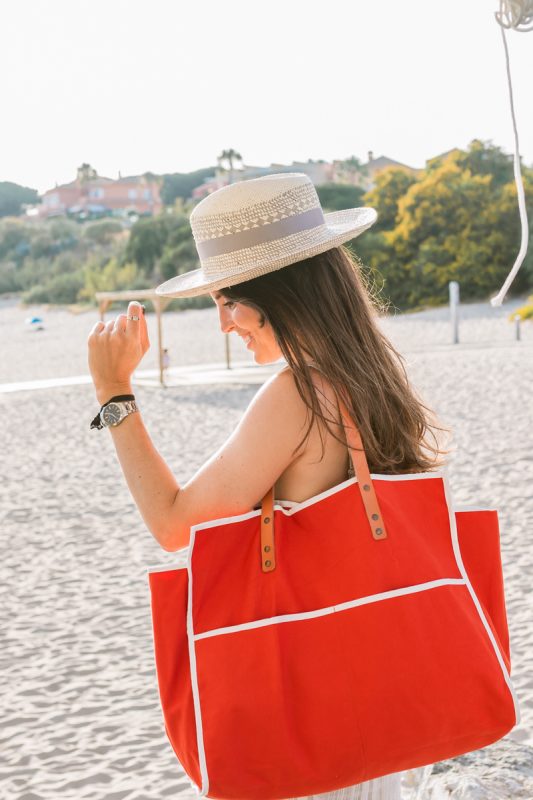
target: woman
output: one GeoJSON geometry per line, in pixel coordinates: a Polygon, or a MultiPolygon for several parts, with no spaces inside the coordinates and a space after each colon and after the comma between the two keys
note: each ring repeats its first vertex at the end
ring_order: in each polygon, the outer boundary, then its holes
{"type": "MultiPolygon", "coordinates": [[[[130,377],[149,346],[144,317],[139,306],[131,303],[127,313],[106,324],[97,323],[89,337],[89,362],[104,425],[110,420],[114,442],[130,491],[149,529],[164,549],[171,552],[188,545],[190,527],[196,523],[243,513],[253,509],[273,485],[277,499],[300,502],[339,484],[352,474],[337,399],[342,397],[361,434],[371,473],[421,472],[440,466],[438,446],[427,411],[411,388],[400,357],[376,325],[372,301],[363,284],[357,264],[342,244],[366,230],[377,219],[373,209],[357,209],[323,214],[315,189],[305,174],[281,174],[230,185],[205,198],[190,216],[202,268],[179,276],[158,287],[158,294],[173,297],[210,294],[218,309],[221,331],[240,335],[258,364],[272,363],[283,357],[288,363],[261,388],[227,441],[184,486],[180,487],[152,443],[133,402],[130,377]],[[427,442],[427,433],[433,434],[434,444],[427,442]]],[[[342,798],[400,798],[400,775],[394,774],[339,791],[342,798]]]]}

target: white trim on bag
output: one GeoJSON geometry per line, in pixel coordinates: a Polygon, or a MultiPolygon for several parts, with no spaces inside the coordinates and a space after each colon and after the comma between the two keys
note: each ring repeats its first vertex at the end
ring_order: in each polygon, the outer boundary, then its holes
{"type": "MultiPolygon", "coordinates": [[[[276,499],[274,503],[274,508],[280,511],[286,516],[290,516],[323,500],[338,493],[347,487],[359,483],[355,477],[346,480],[328,489],[301,502],[280,500],[276,499]],[[289,509],[283,508],[284,504],[293,506],[289,509]]],[[[231,524],[253,518],[261,514],[261,509],[253,509],[252,511],[241,514],[200,523],[191,527],[191,532],[203,530],[227,524],[231,524]]],[[[371,479],[397,481],[423,479],[443,478],[443,474],[440,470],[434,472],[412,473],[396,475],[371,474],[371,479]]]]}
{"type": "MultiPolygon", "coordinates": [[[[298,511],[319,502],[324,499],[333,495],[347,487],[358,483],[357,478],[354,477],[334,486],[329,489],[301,502],[280,500],[275,500],[275,508],[279,506],[281,511],[287,516],[291,516],[298,511]],[[291,507],[288,510],[282,507],[285,503],[291,507]]],[[[400,480],[427,479],[443,477],[440,472],[411,473],[399,475],[392,475],[370,474],[371,480],[400,480]]]]}
{"type": "Polygon", "coordinates": [[[193,587],[193,581],[191,557],[194,546],[195,536],[195,531],[192,527],[189,548],[189,555],[187,568],[188,572],[188,593],[187,616],[187,631],[190,666],[191,687],[192,691],[197,737],[197,742],[200,772],[201,776],[202,786],[198,788],[198,793],[200,797],[204,797],[209,790],[209,778],[207,768],[203,732],[203,726],[199,691],[194,638],[192,593],[193,587]]]}
{"type": "Polygon", "coordinates": [[[287,614],[277,616],[210,630],[194,636],[195,641],[220,635],[233,633],[281,623],[305,620],[320,617],[365,605],[436,588],[447,585],[465,585],[465,581],[461,578],[444,578],[432,581],[367,596],[335,605],[318,609],[312,611],[287,614]]]}
{"type": "Polygon", "coordinates": [[[465,582],[493,648],[505,680],[511,694],[515,710],[516,724],[520,722],[521,717],[518,699],[516,694],[508,671],[493,633],[482,609],[479,601],[471,583],[463,563],[458,537],[455,516],[451,508],[451,490],[446,476],[443,476],[443,484],[446,502],[449,510],[450,528],[453,548],[458,568],[465,581],[465,582]]]}
{"type": "MultiPolygon", "coordinates": [[[[279,499],[275,499],[275,508],[282,511],[286,516],[290,516],[310,502],[322,499],[326,495],[328,496],[338,489],[358,482],[354,477],[326,491],[305,501],[294,501],[279,499]]],[[[146,569],[147,573],[162,572],[183,569],[187,569],[190,544],[176,551],[175,559],[165,564],[148,565],[146,569]]],[[[242,515],[214,520],[194,526],[194,530],[199,530],[221,524],[227,524],[250,518],[259,514],[259,508],[242,515]]],[[[498,511],[496,508],[485,506],[460,505],[453,508],[454,512],[498,511]]],[[[415,477],[435,477],[438,473],[420,473],[415,475],[411,474],[399,476],[386,476],[372,475],[373,478],[382,479],[403,479],[415,477]]],[[[438,477],[443,477],[439,473],[438,477]]]]}
{"type": "Polygon", "coordinates": [[[189,545],[176,551],[174,559],[166,564],[147,565],[146,570],[149,573],[170,571],[180,569],[187,569],[189,545]]]}
{"type": "Polygon", "coordinates": [[[466,505],[461,506],[454,506],[453,511],[456,512],[469,512],[490,511],[497,511],[497,509],[493,507],[482,507],[466,505]]]}

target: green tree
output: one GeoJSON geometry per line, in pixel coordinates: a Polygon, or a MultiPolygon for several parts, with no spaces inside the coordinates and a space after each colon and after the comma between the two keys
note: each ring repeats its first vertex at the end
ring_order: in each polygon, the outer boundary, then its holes
{"type": "Polygon", "coordinates": [[[40,203],[40,199],[36,190],[10,182],[0,182],[0,217],[13,216],[21,215],[23,203],[32,205],[40,203]]]}
{"type": "Polygon", "coordinates": [[[165,216],[159,215],[155,217],[140,219],[132,227],[126,250],[126,260],[135,262],[141,271],[147,274],[151,273],[157,260],[162,254],[168,234],[168,227],[165,216]]]}
{"type": "Polygon", "coordinates": [[[118,257],[113,257],[102,265],[98,257],[92,257],[84,267],[84,280],[83,287],[79,290],[77,299],[84,301],[93,301],[96,292],[105,291],[118,291],[147,288],[151,288],[151,280],[140,273],[136,264],[129,262],[124,262],[118,257]]]}
{"type": "Polygon", "coordinates": [[[393,167],[389,167],[377,173],[374,188],[364,195],[364,204],[375,208],[378,213],[378,220],[376,225],[379,230],[391,230],[395,227],[397,218],[399,201],[416,181],[416,177],[404,169],[393,167]]]}
{"type": "Polygon", "coordinates": [[[456,148],[449,153],[427,161],[427,172],[440,168],[446,162],[455,163],[463,170],[468,170],[474,175],[491,175],[493,186],[500,186],[513,181],[514,176],[513,167],[513,155],[505,153],[500,147],[493,145],[491,140],[485,141],[474,139],[470,143],[466,152],[456,148]]]}
{"type": "Polygon", "coordinates": [[[348,180],[346,181],[351,185],[357,185],[361,177],[368,177],[368,165],[363,164],[359,158],[354,155],[349,156],[351,157],[341,160],[339,170],[342,176],[347,176],[348,180]]]}
{"type": "Polygon", "coordinates": [[[5,219],[0,219],[0,261],[10,259],[20,264],[30,249],[31,233],[30,225],[21,219],[7,218],[5,219]]]}
{"type": "Polygon", "coordinates": [[[364,190],[360,187],[344,184],[328,183],[315,187],[322,206],[325,211],[342,210],[348,208],[361,206],[363,203],[364,190]]]}
{"type": "Polygon", "coordinates": [[[177,274],[178,269],[172,271],[172,264],[175,260],[177,267],[181,264],[190,264],[192,268],[197,265],[197,258],[196,251],[188,217],[182,213],[160,215],[154,218],[140,220],[133,226],[126,250],[126,259],[135,263],[144,274],[151,276],[155,282],[177,274]]]}
{"type": "MultiPolygon", "coordinates": [[[[439,304],[447,302],[447,285],[450,280],[458,280],[461,286],[461,295],[464,300],[486,299],[498,289],[506,276],[516,247],[511,219],[504,219],[502,202],[506,196],[512,197],[514,188],[496,185],[491,174],[473,174],[469,169],[462,169],[458,158],[454,156],[428,172],[422,179],[413,184],[399,202],[396,228],[389,234],[388,241],[406,273],[405,301],[411,306],[423,303],[439,304]]],[[[522,292],[527,281],[527,271],[516,277],[513,292],[522,292]]],[[[533,209],[531,179],[528,174],[528,205],[533,209]]],[[[515,204],[513,215],[518,216],[515,204]]]]}
{"type": "Polygon", "coordinates": [[[123,234],[125,230],[124,226],[119,220],[107,219],[87,223],[84,229],[84,235],[87,240],[98,245],[108,245],[119,235],[123,234]]]}
{"type": "Polygon", "coordinates": [[[47,280],[45,284],[38,284],[33,286],[23,294],[23,302],[32,303],[72,304],[77,301],[78,295],[84,284],[84,277],[82,271],[79,270],[75,272],[69,272],[53,276],[47,280]]]}
{"type": "Polygon", "coordinates": [[[198,186],[204,183],[205,179],[214,176],[215,172],[215,167],[211,167],[188,173],[177,173],[164,175],[161,191],[161,199],[165,205],[172,206],[177,198],[182,198],[184,201],[190,198],[194,189],[198,186]]]}

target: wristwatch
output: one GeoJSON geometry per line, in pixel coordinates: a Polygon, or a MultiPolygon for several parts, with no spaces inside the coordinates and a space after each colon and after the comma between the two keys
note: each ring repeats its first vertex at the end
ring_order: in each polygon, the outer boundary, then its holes
{"type": "Polygon", "coordinates": [[[129,415],[139,410],[133,395],[123,395],[114,397],[101,406],[100,410],[91,423],[90,428],[102,429],[106,427],[116,427],[129,415]]]}

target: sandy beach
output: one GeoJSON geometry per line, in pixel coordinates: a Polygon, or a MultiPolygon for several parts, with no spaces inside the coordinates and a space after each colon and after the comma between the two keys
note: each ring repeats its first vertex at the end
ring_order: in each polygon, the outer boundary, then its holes
{"type": "MultiPolygon", "coordinates": [[[[2,392],[2,384],[86,374],[86,338],[97,317],[96,312],[74,315],[66,310],[22,309],[10,301],[0,305],[0,406],[3,422],[3,456],[0,468],[1,605],[4,621],[0,641],[1,689],[0,800],[153,800],[194,796],[166,738],[159,703],[153,656],[147,565],[171,561],[145,528],[125,486],[108,432],[89,431],[89,422],[98,408],[91,385],[2,392]],[[24,320],[37,312],[44,318],[44,331],[30,331],[24,320]]],[[[506,302],[500,310],[481,303],[461,307],[460,344],[452,345],[448,308],[382,318],[379,323],[406,359],[409,377],[423,399],[453,433],[448,469],[454,503],[497,507],[500,517],[502,555],[511,641],[512,677],[521,705],[522,721],[506,738],[510,743],[533,749],[533,549],[530,541],[533,528],[533,322],[521,324],[522,341],[514,341],[514,326],[506,317],[524,301],[506,302]]],[[[140,385],[136,393],[149,432],[180,482],[184,482],[226,438],[258,388],[237,383],[161,388],[140,385]]],[[[214,309],[165,314],[163,335],[173,367],[224,361],[224,345],[214,309]]],[[[486,793],[462,793],[445,793],[445,775],[434,773],[422,797],[432,800],[447,798],[533,798],[533,773],[518,779],[512,792],[502,777],[497,745],[485,772],[486,793]]],[[[152,348],[141,368],[156,368],[155,319],[149,315],[152,348]]],[[[246,362],[251,356],[237,339],[232,342],[232,357],[246,362]]],[[[405,798],[413,796],[405,780],[405,798]]]]}

